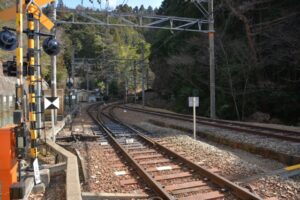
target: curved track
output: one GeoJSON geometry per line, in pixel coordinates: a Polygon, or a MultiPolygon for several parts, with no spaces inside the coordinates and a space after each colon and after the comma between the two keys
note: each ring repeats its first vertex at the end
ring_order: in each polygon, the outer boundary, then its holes
{"type": "MultiPolygon", "coordinates": [[[[225,129],[227,129],[245,133],[250,134],[268,137],[271,138],[280,139],[293,142],[300,142],[300,132],[298,131],[287,130],[275,128],[258,126],[238,122],[221,120],[216,119],[212,119],[201,117],[197,117],[197,123],[220,128],[225,129]]],[[[129,110],[136,112],[139,112],[157,116],[162,117],[179,120],[190,122],[193,122],[192,117],[193,116],[180,114],[163,112],[146,109],[134,108],[126,106],[118,106],[121,108],[129,110]]]]}
{"type": "Polygon", "coordinates": [[[235,199],[260,200],[261,198],[253,194],[247,190],[220,176],[212,171],[203,168],[189,160],[185,155],[181,155],[173,151],[168,147],[149,138],[130,126],[121,122],[113,115],[111,111],[114,106],[107,106],[95,115],[96,111],[94,109],[89,111],[91,116],[107,134],[110,139],[119,150],[127,161],[133,166],[135,171],[144,179],[149,187],[162,199],[179,199],[184,200],[197,199],[216,199],[228,199],[233,200],[235,199]]]}

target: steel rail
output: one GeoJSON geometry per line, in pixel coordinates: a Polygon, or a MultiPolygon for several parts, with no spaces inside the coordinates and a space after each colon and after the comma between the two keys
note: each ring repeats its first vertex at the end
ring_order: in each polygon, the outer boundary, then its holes
{"type": "MultiPolygon", "coordinates": [[[[300,135],[300,131],[292,130],[278,129],[280,128],[265,127],[248,124],[244,124],[241,122],[230,121],[219,119],[212,119],[204,117],[198,116],[197,115],[197,119],[199,119],[212,122],[226,123],[231,124],[243,126],[251,128],[256,128],[265,130],[270,131],[274,131],[281,132],[279,131],[285,132],[291,134],[293,134],[300,135]]],[[[154,112],[166,114],[174,114],[178,116],[189,117],[191,117],[191,115],[175,113],[170,113],[158,111],[154,111],[154,112]]],[[[132,109],[143,110],[138,108],[133,108],[126,106],[122,106],[124,107],[132,109]]],[[[154,110],[144,109],[145,110],[149,111],[153,111],[154,110]]]]}
{"type": "MultiPolygon", "coordinates": [[[[270,137],[278,139],[282,139],[288,141],[296,142],[300,142],[300,132],[280,129],[268,127],[264,127],[247,124],[244,124],[236,122],[222,120],[218,120],[201,117],[197,117],[197,123],[212,126],[238,131],[242,131],[243,132],[257,135],[270,137]],[[285,135],[281,134],[281,132],[285,132],[286,133],[290,135],[285,135]],[[269,132],[261,132],[263,131],[271,131],[269,132]],[[275,131],[278,134],[274,134],[275,131]]],[[[124,108],[130,110],[149,114],[164,117],[181,120],[185,121],[192,122],[192,120],[191,116],[182,114],[162,112],[136,108],[132,108],[127,106],[119,106],[120,108],[124,108]]]]}
{"type": "Polygon", "coordinates": [[[127,124],[126,124],[117,118],[112,112],[113,108],[118,106],[115,105],[111,106],[111,105],[107,107],[110,107],[109,116],[105,114],[104,115],[110,119],[126,127],[135,133],[141,139],[149,145],[159,149],[162,152],[164,152],[172,157],[174,157],[178,160],[185,164],[190,168],[196,172],[197,172],[202,176],[206,177],[214,183],[220,187],[225,189],[225,191],[229,191],[237,197],[244,200],[261,200],[263,199],[245,189],[226,179],[217,174],[213,173],[206,169],[189,160],[166,147],[151,139],[140,132],[131,126],[127,124]]]}
{"type": "Polygon", "coordinates": [[[135,161],[132,156],[130,156],[127,152],[116,140],[112,135],[112,132],[106,127],[101,119],[100,114],[102,113],[98,112],[96,117],[92,115],[90,110],[87,112],[94,121],[96,123],[105,131],[108,136],[109,139],[115,147],[117,147],[125,157],[133,166],[139,175],[144,178],[144,179],[150,187],[151,186],[154,191],[164,199],[169,200],[175,200],[175,198],[171,196],[168,192],[164,190],[161,184],[160,184],[155,180],[154,180],[152,176],[142,168],[142,166],[135,161]]]}

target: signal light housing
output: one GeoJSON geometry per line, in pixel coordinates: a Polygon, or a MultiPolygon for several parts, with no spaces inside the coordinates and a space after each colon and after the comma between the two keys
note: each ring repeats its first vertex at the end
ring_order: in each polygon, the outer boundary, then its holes
{"type": "Polygon", "coordinates": [[[0,32],[0,48],[6,51],[12,51],[16,49],[17,45],[17,40],[16,35],[8,30],[4,29],[4,30],[0,32]]]}
{"type": "MultiPolygon", "coordinates": [[[[15,59],[15,57],[13,61],[8,61],[3,63],[3,74],[6,76],[12,77],[16,77],[17,75],[17,64],[15,59]]],[[[27,76],[28,67],[28,63],[27,62],[23,62],[23,76],[27,76]]]]}
{"type": "Polygon", "coordinates": [[[45,39],[43,43],[43,49],[48,55],[52,56],[56,56],[60,51],[60,45],[57,40],[53,37],[49,37],[45,39]]]}

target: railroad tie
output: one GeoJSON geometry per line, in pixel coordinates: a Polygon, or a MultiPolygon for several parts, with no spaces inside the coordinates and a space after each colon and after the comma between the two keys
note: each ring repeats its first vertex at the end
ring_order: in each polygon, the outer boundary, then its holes
{"type": "Polygon", "coordinates": [[[223,195],[222,193],[218,191],[214,191],[214,192],[203,193],[187,197],[180,198],[177,200],[213,200],[217,199],[222,198],[224,197],[224,193],[223,195]]]}
{"type": "Polygon", "coordinates": [[[165,189],[169,191],[179,190],[184,189],[198,187],[208,185],[205,182],[201,181],[195,181],[191,182],[178,184],[176,184],[165,186],[165,189]]]}
{"type": "Polygon", "coordinates": [[[156,181],[165,180],[173,179],[182,178],[191,177],[192,175],[191,173],[187,172],[183,172],[181,173],[171,174],[156,176],[154,177],[156,181]]]}

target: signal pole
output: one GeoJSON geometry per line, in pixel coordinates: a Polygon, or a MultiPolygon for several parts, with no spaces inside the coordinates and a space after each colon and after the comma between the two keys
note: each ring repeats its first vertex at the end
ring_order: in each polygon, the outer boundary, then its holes
{"type": "Polygon", "coordinates": [[[216,119],[216,115],[215,88],[215,61],[214,42],[214,33],[215,35],[214,26],[214,15],[213,4],[213,0],[209,0],[208,3],[209,22],[209,31],[208,35],[209,39],[209,48],[210,66],[210,117],[214,119],[215,117],[216,119]]]}
{"type": "MultiPolygon", "coordinates": [[[[55,56],[51,56],[51,65],[52,69],[51,78],[51,96],[53,97],[57,97],[57,76],[56,78],[57,70],[57,57],[55,56]]],[[[51,118],[52,124],[56,125],[57,121],[57,110],[52,109],[51,112],[51,118]]],[[[55,22],[57,17],[56,8],[56,1],[54,1],[52,2],[53,10],[53,21],[55,22]]],[[[56,29],[54,26],[51,33],[55,35],[55,39],[56,37],[56,29]]],[[[52,125],[53,132],[55,127],[53,126],[52,125]]]]}
{"type": "MultiPolygon", "coordinates": [[[[40,38],[39,34],[35,34],[35,56],[36,74],[37,78],[36,91],[36,99],[37,111],[36,109],[37,115],[37,127],[38,135],[41,136],[42,130],[42,104],[41,106],[42,100],[42,86],[41,88],[42,82],[41,72],[40,57],[41,54],[40,49],[40,38]]],[[[39,20],[35,20],[35,28],[36,32],[39,32],[40,30],[40,24],[39,20]]]]}
{"type": "Polygon", "coordinates": [[[18,40],[18,47],[16,50],[16,54],[17,74],[18,78],[17,87],[16,102],[15,109],[17,110],[21,110],[23,119],[24,120],[26,119],[26,115],[24,107],[25,103],[24,91],[23,78],[23,29],[23,4],[22,0],[16,0],[16,13],[17,11],[16,18],[16,32],[18,40]]]}
{"type": "Polygon", "coordinates": [[[29,1],[27,14],[28,28],[28,75],[27,77],[29,82],[28,91],[29,114],[29,116],[30,128],[29,128],[31,139],[31,147],[30,151],[32,160],[32,164],[33,164],[33,160],[37,159],[38,154],[37,143],[38,136],[36,122],[36,97],[35,84],[36,86],[35,66],[36,62],[35,61],[35,28],[34,9],[33,4],[29,1]]]}

